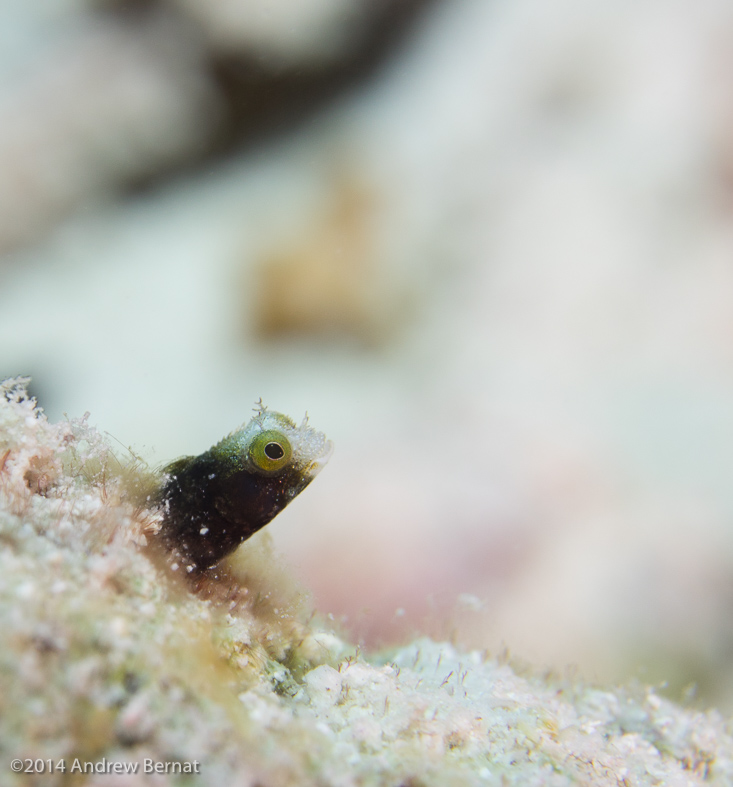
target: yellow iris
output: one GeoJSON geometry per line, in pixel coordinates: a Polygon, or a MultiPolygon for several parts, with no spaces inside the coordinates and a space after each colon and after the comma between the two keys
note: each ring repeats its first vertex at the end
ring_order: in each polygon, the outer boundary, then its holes
{"type": "Polygon", "coordinates": [[[292,450],[289,440],[280,432],[276,430],[267,430],[260,433],[252,440],[249,450],[250,458],[257,470],[265,474],[275,474],[287,465],[292,455],[292,450]]]}

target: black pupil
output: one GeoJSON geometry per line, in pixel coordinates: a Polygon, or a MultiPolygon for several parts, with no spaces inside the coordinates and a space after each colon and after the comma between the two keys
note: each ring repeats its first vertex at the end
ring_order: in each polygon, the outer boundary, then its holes
{"type": "Polygon", "coordinates": [[[267,457],[272,460],[278,460],[284,456],[284,450],[281,445],[275,442],[268,442],[264,448],[264,452],[267,457]]]}

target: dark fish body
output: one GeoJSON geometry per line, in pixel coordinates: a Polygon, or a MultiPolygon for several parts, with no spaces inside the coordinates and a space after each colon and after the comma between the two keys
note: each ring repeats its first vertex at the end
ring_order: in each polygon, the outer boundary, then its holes
{"type": "Polygon", "coordinates": [[[243,542],[268,523],[311,482],[329,458],[333,446],[322,434],[308,427],[306,420],[299,428],[286,416],[263,409],[250,422],[199,456],[180,458],[165,468],[166,480],[159,493],[159,502],[163,511],[163,522],[157,537],[169,554],[173,566],[182,568],[188,573],[199,573],[215,566],[243,542]]]}

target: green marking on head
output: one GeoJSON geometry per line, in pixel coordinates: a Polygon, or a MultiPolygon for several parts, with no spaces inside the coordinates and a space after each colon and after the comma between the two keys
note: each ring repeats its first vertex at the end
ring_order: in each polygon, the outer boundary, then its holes
{"type": "Polygon", "coordinates": [[[302,476],[303,480],[312,480],[328,460],[332,451],[332,443],[321,433],[308,426],[306,418],[300,426],[283,414],[262,409],[248,423],[225,438],[211,449],[211,455],[220,465],[220,473],[224,478],[243,470],[262,476],[276,476],[285,471],[294,472],[302,476]]]}

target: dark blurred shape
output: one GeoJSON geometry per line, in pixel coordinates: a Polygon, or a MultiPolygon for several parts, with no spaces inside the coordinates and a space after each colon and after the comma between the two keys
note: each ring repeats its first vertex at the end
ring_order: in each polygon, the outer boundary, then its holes
{"type": "Polygon", "coordinates": [[[354,46],[346,51],[340,59],[295,66],[267,61],[245,52],[238,56],[213,54],[210,64],[214,78],[226,100],[227,122],[222,126],[214,151],[221,153],[286,132],[347,90],[365,81],[373,75],[386,59],[396,52],[422,13],[439,0],[376,0],[369,5],[363,21],[363,27],[355,38],[354,46]]]}
{"type": "MultiPolygon", "coordinates": [[[[201,163],[290,131],[340,95],[372,77],[388,58],[396,53],[420,18],[437,0],[375,0],[353,4],[359,8],[349,23],[359,29],[349,31],[348,45],[321,57],[280,57],[261,48],[222,46],[204,31],[206,55],[203,64],[206,80],[216,86],[223,105],[223,117],[213,137],[187,161],[189,166],[201,163]]],[[[198,21],[185,11],[185,2],[164,2],[160,0],[110,0],[101,4],[106,10],[134,22],[143,23],[145,15],[173,8],[196,27],[198,21]]],[[[156,181],[162,173],[156,172],[154,177],[136,179],[139,186],[156,181]]],[[[180,159],[172,168],[179,169],[180,159]]]]}
{"type": "Polygon", "coordinates": [[[11,73],[0,75],[0,125],[0,253],[33,243],[57,223],[105,195],[154,186],[179,172],[199,167],[252,144],[289,131],[340,94],[366,79],[396,50],[421,13],[436,0],[337,0],[308,6],[286,0],[272,6],[249,0],[211,0],[203,5],[194,0],[91,0],[87,9],[77,7],[59,16],[64,21],[25,43],[11,73]]]}

